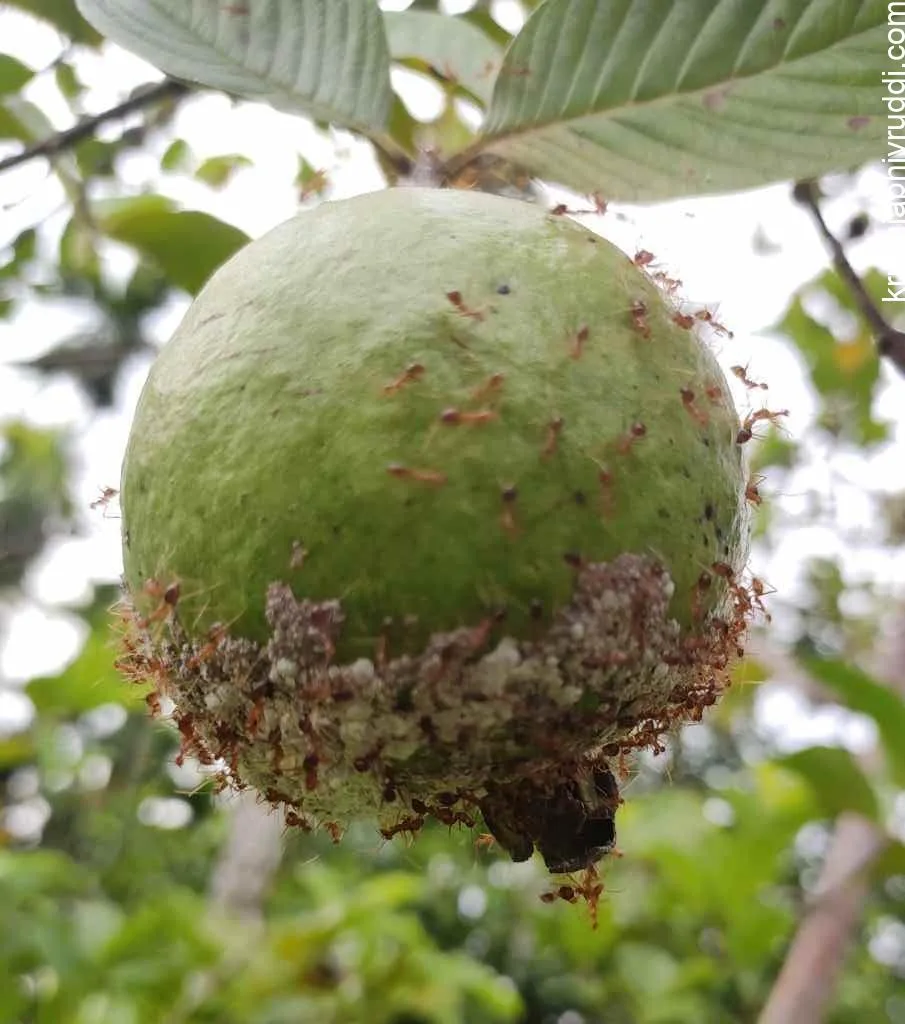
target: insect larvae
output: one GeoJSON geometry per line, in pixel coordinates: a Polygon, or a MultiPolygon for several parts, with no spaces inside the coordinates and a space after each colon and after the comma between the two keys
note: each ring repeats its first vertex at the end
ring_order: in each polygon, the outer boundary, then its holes
{"type": "Polygon", "coordinates": [[[425,367],[421,364],[416,362],[409,365],[399,377],[383,387],[383,392],[388,395],[393,394],[409,383],[419,380],[425,372],[425,367]]]}
{"type": "Polygon", "coordinates": [[[386,467],[387,474],[400,479],[408,479],[416,482],[439,486],[447,482],[447,475],[439,471],[428,469],[415,469],[398,464],[391,464],[386,467]]]}
{"type": "Polygon", "coordinates": [[[448,425],[472,424],[477,425],[485,424],[498,418],[498,413],[492,410],[462,411],[455,408],[448,408],[440,414],[440,421],[448,425]]]}
{"type": "Polygon", "coordinates": [[[684,387],[679,390],[683,405],[687,413],[699,424],[705,427],[709,425],[709,416],[706,411],[700,409],[695,403],[695,393],[691,388],[684,387]]]}

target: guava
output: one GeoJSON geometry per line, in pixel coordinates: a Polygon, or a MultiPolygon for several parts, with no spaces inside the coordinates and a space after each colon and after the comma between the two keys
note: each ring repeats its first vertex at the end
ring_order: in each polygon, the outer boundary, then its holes
{"type": "Polygon", "coordinates": [[[624,751],[657,745],[663,732],[717,700],[742,643],[752,600],[741,580],[747,558],[748,522],[739,422],[725,377],[691,321],[632,259],[579,224],[529,203],[472,192],[400,188],[322,205],[287,222],[241,250],[207,283],[151,370],[132,425],[121,486],[125,581],[130,611],[123,668],[172,700],[185,748],[286,808],[289,822],[339,831],[352,819],[377,815],[385,835],[419,828],[427,816],[473,825],[478,816],[516,860],[540,851],[552,872],[588,866],[613,845],[618,789],[611,766],[624,751]]]}

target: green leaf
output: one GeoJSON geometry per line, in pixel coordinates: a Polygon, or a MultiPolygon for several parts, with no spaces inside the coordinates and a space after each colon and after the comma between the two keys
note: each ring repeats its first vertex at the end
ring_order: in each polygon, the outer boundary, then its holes
{"type": "MultiPolygon", "coordinates": [[[[866,324],[860,318],[856,321],[859,326],[855,336],[841,340],[830,330],[812,317],[803,304],[803,296],[824,293],[855,314],[853,301],[835,271],[827,270],[807,285],[794,297],[782,320],[774,327],[789,338],[799,350],[807,364],[812,382],[823,402],[818,419],[822,428],[832,434],[865,446],[880,442],[887,437],[887,426],[873,417],[874,393],[880,378],[880,362],[872,336],[866,324]]],[[[873,271],[865,277],[872,290],[876,289],[877,272],[873,271]]]]}
{"type": "Polygon", "coordinates": [[[165,272],[172,283],[195,296],[215,270],[250,240],[244,232],[203,212],[179,210],[170,199],[157,195],[146,195],[133,198],[100,201],[91,208],[94,222],[100,231],[118,241],[132,246],[148,257],[165,272]]]}
{"type": "Polygon", "coordinates": [[[207,0],[78,0],[81,11],[102,33],[172,75],[249,98],[268,101],[272,106],[367,132],[383,129],[390,107],[389,55],[379,7],[371,0],[236,0],[232,3],[207,0]]]}
{"type": "Polygon", "coordinates": [[[827,817],[833,818],[845,811],[855,811],[872,820],[877,821],[879,814],[878,802],[872,786],[849,751],[841,748],[814,746],[784,757],[774,759],[774,763],[798,774],[809,783],[827,817]]]}
{"type": "Polygon", "coordinates": [[[225,154],[205,159],[195,173],[195,177],[214,188],[220,188],[227,184],[236,172],[242,168],[252,166],[253,162],[249,157],[239,154],[225,154]]]}
{"type": "Polygon", "coordinates": [[[42,110],[34,104],[15,95],[0,100],[0,139],[13,139],[29,144],[53,134],[54,127],[42,110]]]}
{"type": "Polygon", "coordinates": [[[0,94],[15,93],[25,86],[34,77],[34,71],[16,58],[6,54],[0,54],[0,94]]]}
{"type": "Polygon", "coordinates": [[[6,0],[7,4],[18,8],[52,25],[75,43],[94,47],[102,43],[102,37],[79,13],[73,0],[6,0]]]}
{"type": "Polygon", "coordinates": [[[844,704],[851,710],[868,716],[875,721],[885,752],[890,772],[898,785],[905,787],[905,702],[894,691],[875,680],[861,670],[842,661],[803,656],[800,660],[803,666],[811,676],[839,696],[844,704]]]}
{"type": "Polygon", "coordinates": [[[194,157],[187,141],[181,138],[176,138],[168,147],[161,158],[160,165],[162,170],[175,172],[188,170],[194,162],[194,157]]]}
{"type": "Polygon", "coordinates": [[[584,192],[597,191],[617,200],[649,200],[750,188],[781,179],[810,177],[866,162],[884,151],[884,122],[877,85],[887,66],[886,3],[875,0],[546,0],[532,15],[508,51],[497,80],[485,130],[484,148],[503,154],[538,175],[584,192]]]}
{"type": "Polygon", "coordinates": [[[395,59],[417,58],[440,75],[463,87],[484,104],[489,102],[501,51],[480,29],[461,18],[423,11],[410,10],[402,12],[385,12],[384,17],[391,56],[395,59]]]}

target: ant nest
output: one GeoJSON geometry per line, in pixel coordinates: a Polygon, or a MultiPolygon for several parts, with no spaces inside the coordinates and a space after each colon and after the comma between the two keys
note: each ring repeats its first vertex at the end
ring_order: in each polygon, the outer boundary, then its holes
{"type": "MultiPolygon", "coordinates": [[[[143,619],[129,607],[121,668],[131,680],[155,682],[148,704],[159,711],[161,696],[173,701],[184,754],[221,768],[222,785],[254,785],[270,803],[284,806],[287,823],[307,829],[324,826],[336,839],[351,820],[377,814],[382,836],[417,832],[428,818],[473,828],[480,812],[488,830],[514,861],[527,860],[537,848],[552,874],[588,869],[615,845],[614,815],[621,800],[613,768],[628,751],[640,748],[662,749],[660,736],[680,722],[697,719],[722,693],[730,663],[738,656],[753,601],[748,589],[732,581],[721,607],[707,614],[690,634],[668,614],[675,588],[667,571],[653,558],[626,553],[609,562],[578,565],[572,598],[532,640],[506,637],[503,613],[472,626],[432,635],[420,653],[395,656],[381,643],[374,658],[339,665],[333,661],[344,623],[342,602],[298,600],[284,582],[270,585],[265,603],[270,636],[266,644],[230,636],[225,628],[214,625],[206,639],[190,640],[177,622],[177,593],[165,598],[166,621],[143,619]]],[[[699,589],[708,590],[714,577],[702,572],[699,589]]]]}

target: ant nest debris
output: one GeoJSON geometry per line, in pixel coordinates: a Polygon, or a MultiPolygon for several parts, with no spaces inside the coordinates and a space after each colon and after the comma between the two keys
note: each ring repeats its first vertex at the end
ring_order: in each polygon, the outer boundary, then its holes
{"type": "MultiPolygon", "coordinates": [[[[662,734],[681,722],[698,720],[724,689],[727,667],[739,655],[752,605],[749,589],[734,583],[723,616],[710,615],[694,635],[686,637],[668,610],[675,588],[666,570],[653,558],[624,553],[611,562],[578,567],[573,597],[539,639],[530,642],[506,636],[503,614],[470,627],[432,635],[420,654],[361,658],[347,665],[333,662],[345,621],[341,601],[298,600],[286,583],[271,584],[265,603],[271,638],[263,645],[212,626],[209,639],[190,640],[172,618],[163,627],[126,609],[125,652],[118,666],[132,679],[157,683],[148,703],[158,708],[161,696],[174,700],[183,750],[208,766],[220,762],[223,785],[251,783],[271,802],[284,805],[288,823],[310,830],[322,824],[335,836],[365,809],[377,809],[383,837],[419,831],[427,818],[474,828],[478,811],[492,835],[514,861],[527,860],[537,848],[552,874],[570,873],[590,868],[615,845],[614,815],[621,801],[612,766],[634,748],[659,748],[662,734]]],[[[702,572],[699,586],[709,590],[713,576],[702,572]]]]}

